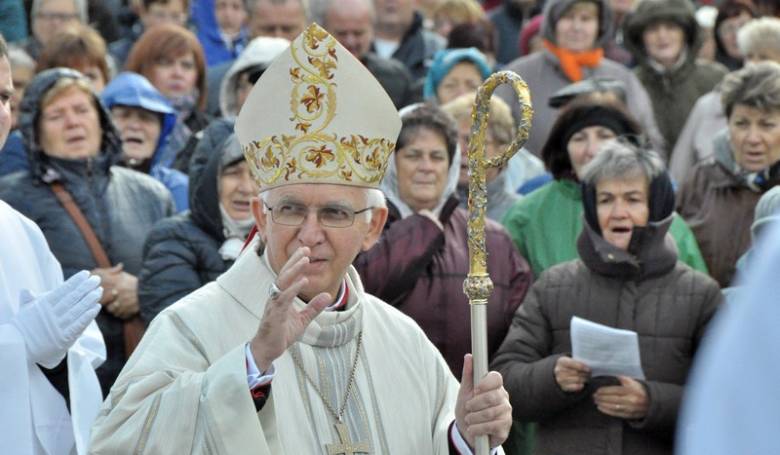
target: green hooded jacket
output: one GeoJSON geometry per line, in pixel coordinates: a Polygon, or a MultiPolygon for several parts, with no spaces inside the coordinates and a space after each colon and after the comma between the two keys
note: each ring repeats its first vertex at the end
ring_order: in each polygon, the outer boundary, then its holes
{"type": "MultiPolygon", "coordinates": [[[[502,221],[518,249],[531,265],[535,277],[539,276],[541,272],[554,265],[578,258],[576,241],[582,229],[583,221],[583,209],[580,188],[578,184],[570,180],[563,179],[553,181],[526,196],[513,205],[507,212],[502,221]]],[[[678,259],[696,270],[707,273],[707,268],[693,233],[681,217],[675,213],[669,232],[675,240],[678,250],[678,259]]]]}

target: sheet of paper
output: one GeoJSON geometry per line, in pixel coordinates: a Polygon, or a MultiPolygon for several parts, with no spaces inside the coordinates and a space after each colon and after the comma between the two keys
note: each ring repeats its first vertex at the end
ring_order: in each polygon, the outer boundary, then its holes
{"type": "Polygon", "coordinates": [[[592,371],[592,377],[601,376],[612,376],[623,375],[638,379],[645,379],[641,366],[637,332],[627,330],[617,329],[574,316],[571,321],[570,329],[573,358],[588,365],[592,371]]]}

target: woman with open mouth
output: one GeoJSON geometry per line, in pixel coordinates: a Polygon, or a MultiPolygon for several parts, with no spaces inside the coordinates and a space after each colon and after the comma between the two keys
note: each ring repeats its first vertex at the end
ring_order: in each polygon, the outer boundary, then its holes
{"type": "Polygon", "coordinates": [[[119,132],[122,143],[124,164],[130,168],[150,175],[165,185],[171,193],[178,213],[188,208],[188,180],[186,175],[177,170],[160,165],[160,157],[176,122],[176,112],[170,104],[145,77],[135,73],[125,72],[116,77],[105,89],[101,95],[102,102],[111,112],[113,121],[119,132]]]}
{"type": "Polygon", "coordinates": [[[754,217],[754,209],[762,194],[780,183],[780,96],[780,64],[768,61],[750,65],[726,76],[721,86],[721,98],[728,125],[713,140],[714,156],[695,165],[678,192],[677,209],[688,223],[695,234],[710,272],[723,288],[732,284],[738,259],[751,246],[750,227],[754,217]]]}
{"type": "MultiPolygon", "coordinates": [[[[550,137],[541,152],[546,168],[553,176],[554,180],[526,195],[507,211],[502,221],[522,255],[529,260],[536,278],[545,270],[557,264],[577,258],[576,241],[583,228],[582,217],[583,210],[581,194],[579,188],[583,168],[598,154],[605,143],[618,137],[628,137],[638,141],[642,131],[621,103],[607,99],[603,94],[586,95],[567,104],[552,127],[550,137]]],[[[670,233],[675,240],[681,261],[700,271],[707,270],[693,234],[680,216],[673,215],[670,233]]]]}
{"type": "Polygon", "coordinates": [[[579,258],[555,266],[542,273],[514,317],[510,330],[490,366],[502,373],[516,419],[537,422],[535,454],[600,454],[672,455],[677,417],[689,369],[707,326],[723,299],[716,281],[678,261],[677,250],[668,231],[673,220],[674,196],[671,181],[658,154],[624,142],[610,141],[581,172],[584,225],[576,244],[579,258]],[[607,326],[637,332],[642,375],[638,377],[597,375],[590,365],[572,357],[570,325],[574,316],[607,326]]]}

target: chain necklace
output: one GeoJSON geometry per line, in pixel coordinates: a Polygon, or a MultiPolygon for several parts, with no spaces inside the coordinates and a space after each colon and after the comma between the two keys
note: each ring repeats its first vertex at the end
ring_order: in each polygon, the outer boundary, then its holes
{"type": "Polygon", "coordinates": [[[337,412],[326,398],[322,391],[312,379],[305,369],[297,353],[291,349],[291,354],[294,364],[303,374],[308,383],[312,386],[322,400],[327,409],[338,422],[342,422],[342,418],[345,410],[354,381],[362,344],[362,331],[358,333],[357,344],[355,355],[343,401],[337,412]]]}

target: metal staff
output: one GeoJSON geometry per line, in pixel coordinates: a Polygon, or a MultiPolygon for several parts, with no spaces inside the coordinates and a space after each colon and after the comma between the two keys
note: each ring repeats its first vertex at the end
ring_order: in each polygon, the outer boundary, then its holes
{"type": "MultiPolygon", "coordinates": [[[[527,85],[516,73],[509,71],[501,71],[490,76],[478,89],[472,112],[472,124],[468,152],[469,184],[468,209],[468,244],[470,267],[468,277],[464,280],[463,289],[469,300],[471,311],[471,332],[474,381],[475,385],[488,373],[487,334],[487,307],[488,299],[493,289],[493,284],[487,272],[485,236],[485,218],[487,202],[486,170],[491,167],[502,167],[522,146],[528,137],[533,112],[527,85]],[[517,134],[507,149],[499,156],[490,159],[486,158],[485,133],[490,110],[490,99],[496,87],[507,82],[512,86],[518,97],[522,112],[517,134]]],[[[476,455],[488,455],[490,450],[487,436],[478,437],[475,443],[476,455]]]]}

